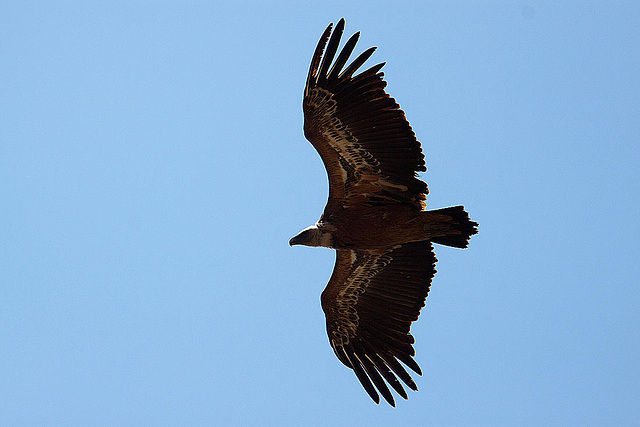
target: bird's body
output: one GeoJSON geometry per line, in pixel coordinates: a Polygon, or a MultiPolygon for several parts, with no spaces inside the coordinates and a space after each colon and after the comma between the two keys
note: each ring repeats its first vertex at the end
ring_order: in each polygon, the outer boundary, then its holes
{"type": "Polygon", "coordinates": [[[420,368],[414,360],[413,338],[409,331],[412,322],[416,320],[428,294],[436,263],[432,242],[465,249],[471,236],[478,231],[462,206],[426,211],[427,184],[417,178],[417,173],[426,170],[422,148],[398,104],[386,92],[380,63],[356,75],[355,73],[375,50],[371,47],[346,66],[358,38],[358,32],[348,40],[338,55],[338,46],[345,25],[342,19],[331,35],[332,25],[327,27],[314,53],[304,93],[305,135],[321,156],[329,177],[329,199],[320,220],[291,239],[290,244],[336,248],[336,262],[332,276],[321,297],[330,343],[340,361],[353,370],[372,399],[379,401],[378,391],[392,405],[396,405],[387,384],[403,397],[408,398],[398,378],[413,390],[418,389],[402,364],[420,374],[420,368]]]}
{"type": "MultiPolygon", "coordinates": [[[[436,211],[419,211],[407,206],[393,206],[388,206],[351,208],[347,207],[338,207],[324,212],[321,218],[315,226],[325,238],[322,244],[308,246],[321,246],[336,249],[374,249],[387,248],[400,244],[426,240],[435,241],[439,238],[459,236],[466,241],[466,237],[458,228],[453,219],[457,218],[455,208],[448,216],[446,210],[436,211]]],[[[303,244],[294,240],[292,244],[303,244]]],[[[464,244],[461,240],[460,245],[464,244]]]]}

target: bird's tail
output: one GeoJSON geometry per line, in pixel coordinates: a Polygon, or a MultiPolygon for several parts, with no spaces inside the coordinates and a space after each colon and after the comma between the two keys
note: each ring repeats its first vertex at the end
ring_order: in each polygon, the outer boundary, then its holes
{"type": "Polygon", "coordinates": [[[425,212],[431,215],[440,215],[445,216],[438,219],[440,223],[444,222],[448,226],[446,231],[443,236],[440,236],[430,239],[432,242],[458,248],[467,248],[470,237],[478,232],[477,229],[478,223],[470,220],[468,215],[463,206],[456,206],[436,210],[432,210],[425,212]]]}

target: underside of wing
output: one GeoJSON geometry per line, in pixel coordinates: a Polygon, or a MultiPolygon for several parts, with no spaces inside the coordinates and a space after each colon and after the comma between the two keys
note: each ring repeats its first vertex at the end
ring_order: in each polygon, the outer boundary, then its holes
{"type": "Polygon", "coordinates": [[[411,323],[417,319],[426,299],[435,270],[436,259],[429,241],[403,244],[383,251],[355,250],[338,250],[336,264],[331,278],[321,297],[322,306],[326,316],[328,334],[331,345],[340,361],[353,370],[367,392],[375,402],[379,403],[378,391],[390,405],[396,406],[387,383],[401,396],[406,399],[407,395],[398,378],[414,391],[418,389],[402,364],[421,375],[421,370],[413,358],[415,352],[413,347],[414,339],[410,333],[411,323]]]}
{"type": "Polygon", "coordinates": [[[333,202],[346,206],[363,204],[370,205],[405,204],[423,210],[427,192],[427,185],[417,178],[417,173],[426,170],[425,163],[420,144],[396,101],[385,92],[386,83],[380,70],[385,63],[376,65],[358,74],[356,72],[374,52],[375,48],[370,48],[346,65],[359,37],[359,33],[354,34],[345,44],[342,51],[337,53],[344,27],[344,20],[340,20],[332,34],[332,24],[326,29],[314,53],[304,93],[305,135],[320,154],[328,173],[330,186],[329,207],[333,202]]]}

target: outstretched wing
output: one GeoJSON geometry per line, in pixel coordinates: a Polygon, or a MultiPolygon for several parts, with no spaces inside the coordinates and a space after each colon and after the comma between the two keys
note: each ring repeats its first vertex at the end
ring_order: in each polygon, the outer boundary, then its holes
{"type": "Polygon", "coordinates": [[[365,389],[375,402],[380,403],[376,387],[390,405],[395,406],[394,399],[385,382],[392,386],[406,400],[407,395],[398,378],[413,390],[417,390],[415,383],[399,361],[421,375],[421,370],[413,358],[415,352],[413,347],[414,339],[410,333],[411,323],[417,319],[426,299],[435,270],[436,259],[430,242],[424,241],[399,245],[386,251],[352,250],[337,250],[337,258],[332,276],[321,297],[322,306],[325,313],[330,343],[340,361],[348,367],[352,368],[365,389]]]}
{"type": "Polygon", "coordinates": [[[425,163],[420,144],[398,104],[385,91],[386,83],[380,70],[385,63],[378,64],[359,74],[353,75],[372,54],[376,48],[369,48],[345,68],[347,62],[359,37],[359,33],[354,34],[346,43],[334,62],[344,27],[342,18],[331,35],[332,23],[328,26],[320,40],[313,57],[305,89],[303,102],[305,135],[319,153],[325,165],[329,179],[330,192],[327,207],[362,205],[407,204],[419,210],[424,208],[428,185],[417,178],[417,172],[426,170],[425,163]]]}

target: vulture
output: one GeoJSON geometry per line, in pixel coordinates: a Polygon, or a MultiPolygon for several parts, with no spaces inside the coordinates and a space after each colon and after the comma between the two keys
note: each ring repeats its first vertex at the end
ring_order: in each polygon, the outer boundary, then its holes
{"type": "Polygon", "coordinates": [[[417,387],[406,367],[421,376],[421,369],[414,359],[413,337],[410,333],[411,323],[417,320],[429,291],[437,260],[433,251],[433,243],[466,249],[471,236],[477,233],[477,222],[471,221],[463,206],[426,210],[427,184],[418,178],[418,172],[426,171],[424,156],[419,142],[399,105],[385,90],[381,63],[356,73],[373,53],[376,47],[368,48],[347,65],[359,37],[359,32],[350,37],[339,53],[339,46],[345,23],[342,18],[333,30],[333,23],[326,28],[315,50],[307,77],[303,100],[304,134],[320,155],[328,174],[329,194],[326,206],[319,220],[290,239],[289,244],[332,248],[336,250],[335,267],[321,298],[329,341],[338,359],[353,371],[370,397],[379,404],[379,392],[390,405],[396,406],[389,386],[405,400],[407,395],[402,383],[416,392],[417,387]]]}

